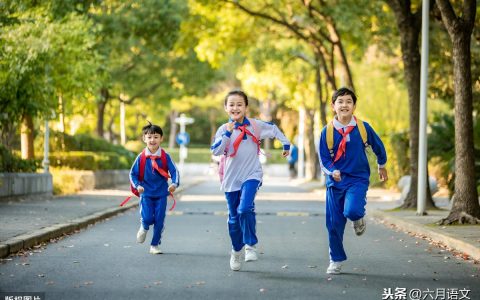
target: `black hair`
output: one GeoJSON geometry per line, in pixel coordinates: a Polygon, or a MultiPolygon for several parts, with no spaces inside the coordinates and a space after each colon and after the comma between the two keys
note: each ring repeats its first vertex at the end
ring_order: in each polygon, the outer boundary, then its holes
{"type": "Polygon", "coordinates": [[[357,98],[354,92],[351,90],[345,87],[341,87],[333,93],[332,99],[332,103],[333,105],[339,96],[350,95],[352,98],[355,106],[357,99],[357,98]]]}
{"type": "Polygon", "coordinates": [[[229,96],[236,95],[240,96],[244,99],[245,103],[245,106],[248,106],[248,95],[247,97],[246,93],[239,89],[234,89],[236,90],[231,90],[226,96],[224,100],[224,104],[226,107],[227,101],[229,96]]]}
{"type": "Polygon", "coordinates": [[[143,135],[150,134],[160,134],[160,136],[163,136],[163,131],[160,126],[152,124],[150,121],[146,121],[148,122],[148,125],[144,126],[142,129],[142,131],[143,135]]]}

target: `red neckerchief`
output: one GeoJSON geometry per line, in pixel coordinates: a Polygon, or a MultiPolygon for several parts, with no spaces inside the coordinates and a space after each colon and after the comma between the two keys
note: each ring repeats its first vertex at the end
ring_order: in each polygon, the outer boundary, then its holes
{"type": "Polygon", "coordinates": [[[257,144],[257,149],[259,153],[260,151],[260,147],[258,139],[256,138],[254,134],[252,134],[247,128],[246,130],[247,124],[243,124],[245,125],[239,126],[235,129],[239,129],[241,132],[234,142],[233,146],[234,150],[230,157],[234,157],[236,154],[239,146],[245,135],[246,134],[251,136],[255,144],[257,144]]]}
{"type": "Polygon", "coordinates": [[[342,139],[340,143],[336,154],[334,159],[334,163],[339,160],[342,156],[345,157],[346,151],[347,135],[356,127],[354,126],[347,126],[345,131],[345,127],[343,132],[342,129],[337,129],[338,132],[342,135],[342,139]]]}

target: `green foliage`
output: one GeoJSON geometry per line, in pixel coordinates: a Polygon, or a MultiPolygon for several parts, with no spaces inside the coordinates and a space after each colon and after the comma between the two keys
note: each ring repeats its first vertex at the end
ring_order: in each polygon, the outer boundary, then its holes
{"type": "MultiPolygon", "coordinates": [[[[451,195],[453,194],[455,177],[455,124],[453,115],[443,114],[437,114],[435,117],[435,121],[431,126],[431,131],[428,136],[428,149],[429,159],[436,159],[440,167],[441,175],[446,182],[451,195]]],[[[478,119],[476,119],[474,125],[474,140],[476,143],[474,147],[475,167],[476,180],[477,184],[477,189],[480,188],[480,123],[478,119]]]]}
{"type": "Polygon", "coordinates": [[[0,144],[0,172],[6,172],[10,173],[21,172],[36,172],[37,168],[41,165],[39,160],[30,159],[26,160],[22,159],[0,144]]]}
{"type": "Polygon", "coordinates": [[[97,153],[85,151],[73,151],[69,152],[62,152],[52,153],[49,157],[50,165],[53,167],[66,167],[71,169],[84,170],[101,170],[124,169],[129,169],[134,161],[124,156],[121,156],[116,153],[110,152],[97,152],[97,153]]]}
{"type": "MultiPolygon", "coordinates": [[[[50,131],[49,146],[50,152],[77,151],[106,152],[112,152],[125,157],[129,160],[135,159],[135,154],[122,146],[113,144],[103,139],[86,134],[78,134],[73,136],[56,131],[50,131]]],[[[43,152],[43,139],[37,139],[35,144],[36,152],[39,153],[43,152]]]]}
{"type": "Polygon", "coordinates": [[[388,161],[387,166],[389,174],[388,173],[389,180],[394,186],[402,176],[410,174],[409,146],[409,137],[408,132],[404,131],[405,132],[398,132],[391,134],[389,138],[385,142],[385,146],[387,150],[388,156],[388,161]]]}

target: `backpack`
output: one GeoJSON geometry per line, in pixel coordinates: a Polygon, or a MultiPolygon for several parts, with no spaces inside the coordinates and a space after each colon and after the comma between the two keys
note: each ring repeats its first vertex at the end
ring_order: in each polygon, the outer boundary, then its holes
{"type": "MultiPolygon", "coordinates": [[[[221,183],[223,182],[225,167],[228,151],[229,151],[228,146],[225,150],[223,155],[221,155],[218,170],[219,178],[221,183]]],[[[247,118],[247,119],[250,123],[253,129],[253,133],[259,142],[260,142],[261,132],[261,127],[257,124],[255,119],[251,119],[247,118]]]]}
{"type": "MultiPolygon", "coordinates": [[[[140,156],[139,173],[139,182],[141,183],[143,180],[145,169],[146,161],[147,157],[145,153],[145,149],[141,152],[140,156]]],[[[161,148],[161,159],[162,167],[161,167],[165,172],[165,174],[160,174],[165,177],[168,179],[168,168],[166,155],[165,151],[161,148]]],[[[140,197],[138,190],[134,187],[132,183],[130,183],[130,188],[132,193],[138,197],[140,197]]]]}
{"type": "MultiPolygon", "coordinates": [[[[330,156],[333,158],[335,154],[334,153],[333,149],[334,145],[334,130],[333,121],[327,124],[327,129],[326,136],[327,146],[330,153],[330,156]]],[[[357,126],[361,136],[365,149],[369,146],[367,139],[368,140],[367,132],[363,121],[355,117],[354,117],[357,123],[357,126]]]]}

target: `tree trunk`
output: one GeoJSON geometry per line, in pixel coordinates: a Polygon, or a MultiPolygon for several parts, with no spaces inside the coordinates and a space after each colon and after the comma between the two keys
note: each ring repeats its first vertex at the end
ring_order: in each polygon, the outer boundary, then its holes
{"type": "Polygon", "coordinates": [[[34,142],[33,144],[34,136],[33,132],[34,134],[33,117],[30,115],[24,115],[22,119],[21,130],[21,155],[22,159],[33,159],[34,157],[34,142]]]}
{"type": "Polygon", "coordinates": [[[169,139],[168,148],[170,149],[174,149],[175,147],[175,141],[178,128],[178,124],[175,121],[175,119],[179,116],[179,112],[175,110],[172,110],[169,115],[170,127],[169,139]]]}
{"type": "Polygon", "coordinates": [[[480,223],[480,208],[475,178],[475,165],[473,131],[473,119],[472,117],[473,105],[471,67],[471,52],[470,48],[471,38],[476,11],[476,1],[465,1],[463,12],[463,19],[456,17],[449,1],[438,1],[438,5],[441,13],[443,22],[448,30],[453,46],[455,109],[455,184],[452,208],[449,215],[444,219],[440,221],[441,224],[464,223],[476,224],[480,223]]]}
{"type": "Polygon", "coordinates": [[[100,98],[98,102],[97,103],[97,135],[102,138],[104,138],[104,118],[106,106],[108,102],[109,98],[109,92],[107,88],[102,88],[100,92],[100,98]]]}
{"type": "MultiPolygon", "coordinates": [[[[400,208],[417,208],[418,172],[418,158],[419,136],[419,114],[420,82],[420,65],[419,36],[421,28],[421,6],[414,15],[411,12],[410,1],[395,1],[391,0],[386,2],[392,9],[394,13],[399,31],[401,42],[402,58],[404,65],[404,74],[408,92],[409,102],[409,122],[410,126],[409,130],[410,166],[410,173],[411,179],[409,192],[400,208]]],[[[429,208],[435,207],[429,188],[427,188],[426,201],[426,207],[429,208]]],[[[429,187],[428,179],[427,175],[427,187],[429,187]]]]}
{"type": "Polygon", "coordinates": [[[327,120],[326,115],[327,115],[326,110],[326,103],[323,99],[323,92],[321,80],[321,74],[319,65],[318,64],[315,68],[315,83],[317,94],[317,95],[319,102],[320,118],[322,125],[322,127],[326,125],[327,124],[327,120]]]}
{"type": "Polygon", "coordinates": [[[336,54],[343,69],[343,72],[346,80],[346,85],[353,90],[355,90],[353,81],[353,77],[351,71],[345,51],[338,32],[333,21],[334,20],[329,20],[327,24],[330,36],[334,44],[336,54]]]}
{"type": "Polygon", "coordinates": [[[306,127],[305,144],[306,164],[305,169],[306,171],[305,178],[309,180],[317,179],[319,164],[318,156],[316,151],[314,133],[314,120],[315,110],[306,110],[306,118],[305,123],[306,127]]]}
{"type": "Polygon", "coordinates": [[[63,95],[60,93],[58,97],[59,105],[59,116],[60,130],[61,134],[60,136],[61,150],[64,151],[65,151],[65,135],[64,137],[65,131],[65,115],[64,108],[63,95]]]}

